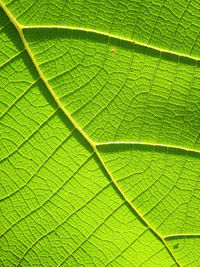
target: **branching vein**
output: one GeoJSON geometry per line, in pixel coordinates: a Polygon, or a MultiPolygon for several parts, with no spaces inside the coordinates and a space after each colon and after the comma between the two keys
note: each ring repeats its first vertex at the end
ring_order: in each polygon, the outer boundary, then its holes
{"type": "MultiPolygon", "coordinates": [[[[25,48],[31,59],[34,65],[37,70],[40,77],[43,81],[49,91],[59,107],[71,122],[74,126],[82,135],[87,141],[93,149],[94,152],[97,156],[103,168],[110,178],[111,182],[113,183],[120,194],[132,209],[134,214],[136,214],[143,222],[150,231],[154,233],[168,251],[171,256],[176,264],[180,266],[176,258],[166,243],[165,239],[175,237],[176,235],[163,237],[153,228],[140,212],[136,209],[132,203],[121,189],[117,182],[114,178],[112,174],[104,162],[98,150],[98,146],[106,145],[123,144],[128,144],[137,145],[141,144],[144,145],[171,148],[178,149],[190,152],[200,153],[200,151],[193,149],[188,149],[176,146],[171,146],[163,144],[158,144],[135,142],[119,142],[97,143],[93,142],[87,134],[83,130],[79,125],[72,117],[62,104],[61,102],[51,87],[40,68],[40,67],[31,51],[23,33],[23,29],[32,28],[58,28],[62,29],[75,30],[89,32],[94,32],[101,35],[106,35],[106,36],[130,42],[133,42],[133,40],[128,39],[102,32],[88,29],[72,27],[62,26],[24,26],[19,24],[18,22],[9,11],[5,5],[1,1],[0,3],[3,9],[13,24],[16,28],[20,36],[25,48]]],[[[181,57],[186,57],[194,60],[199,61],[200,59],[187,55],[181,54],[174,52],[166,50],[162,50],[162,49],[145,44],[139,42],[135,42],[136,44],[154,49],[162,52],[174,54],[181,57]]],[[[192,236],[197,236],[196,234],[192,234],[188,236],[194,235],[192,236]]],[[[178,237],[182,235],[177,235],[178,237]]]]}

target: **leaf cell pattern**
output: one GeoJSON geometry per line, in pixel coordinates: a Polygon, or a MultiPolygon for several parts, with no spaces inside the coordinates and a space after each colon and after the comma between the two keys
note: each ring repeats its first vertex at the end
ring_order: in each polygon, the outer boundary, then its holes
{"type": "Polygon", "coordinates": [[[125,1],[44,1],[15,1],[0,1],[0,82],[1,98],[0,105],[1,197],[0,202],[1,208],[0,261],[2,266],[185,266],[200,266],[200,233],[200,83],[200,6],[199,1],[125,1]]]}

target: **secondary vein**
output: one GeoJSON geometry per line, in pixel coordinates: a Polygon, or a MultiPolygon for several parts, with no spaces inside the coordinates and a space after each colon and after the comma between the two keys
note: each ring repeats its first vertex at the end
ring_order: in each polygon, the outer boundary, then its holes
{"type": "Polygon", "coordinates": [[[200,58],[197,58],[189,55],[176,52],[170,50],[164,49],[147,44],[131,39],[115,35],[104,32],[99,31],[91,29],[78,27],[63,26],[55,25],[39,25],[29,26],[21,25],[21,28],[24,29],[63,29],[79,31],[93,33],[101,35],[120,40],[132,43],[155,50],[160,52],[165,53],[176,55],[180,57],[183,57],[191,59],[196,61],[200,61],[200,58]]]}
{"type": "Polygon", "coordinates": [[[98,146],[115,145],[136,145],[147,146],[158,147],[163,148],[161,147],[168,149],[172,149],[176,150],[174,149],[181,150],[187,152],[191,152],[200,154],[200,151],[195,149],[182,147],[173,145],[164,144],[160,144],[144,142],[103,142],[101,143],[95,143],[97,147],[98,146]]]}

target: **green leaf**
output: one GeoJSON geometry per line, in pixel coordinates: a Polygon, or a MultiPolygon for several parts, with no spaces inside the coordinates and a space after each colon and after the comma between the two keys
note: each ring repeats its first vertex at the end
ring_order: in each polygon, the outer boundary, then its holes
{"type": "Polygon", "coordinates": [[[0,109],[1,193],[0,262],[1,266],[166,266],[200,266],[200,76],[200,3],[194,0],[168,1],[89,1],[84,0],[70,1],[26,1],[15,0],[11,1],[0,1],[0,84],[1,96],[0,109]]]}

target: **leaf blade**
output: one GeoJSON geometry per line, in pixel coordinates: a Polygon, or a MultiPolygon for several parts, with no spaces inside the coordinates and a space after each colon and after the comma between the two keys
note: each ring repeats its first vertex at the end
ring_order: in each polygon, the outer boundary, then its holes
{"type": "MultiPolygon", "coordinates": [[[[54,148],[52,153],[50,148],[45,160],[36,172],[40,173],[29,189],[26,183],[18,190],[3,200],[4,214],[9,217],[15,230],[11,232],[9,228],[5,231],[6,235],[9,231],[8,240],[15,239],[14,249],[11,253],[6,237],[2,236],[5,246],[8,251],[2,261],[7,264],[13,262],[24,265],[38,262],[38,254],[41,248],[45,247],[41,255],[41,264],[45,266],[47,257],[51,255],[47,264],[59,265],[66,264],[74,265],[84,263],[95,265],[114,265],[119,264],[132,266],[133,257],[135,266],[142,264],[148,266],[148,264],[155,265],[162,261],[165,266],[179,265],[173,250],[165,241],[164,237],[147,224],[136,208],[129,203],[129,199],[124,191],[123,185],[119,185],[117,179],[111,174],[112,166],[108,168],[106,161],[102,160],[101,156],[98,151],[99,147],[82,129],[73,117],[66,109],[55,92],[50,86],[47,75],[43,70],[42,64],[31,48],[31,43],[27,44],[28,36],[24,39],[22,31],[23,26],[18,25],[18,29],[27,50],[40,76],[47,88],[43,85],[42,91],[48,88],[53,97],[43,97],[53,103],[52,127],[47,119],[47,129],[44,130],[43,135],[53,129],[51,140],[44,147],[40,147],[41,143],[39,138],[33,141],[46,153],[47,146],[51,144],[53,138],[62,136],[63,140],[58,142],[56,147],[53,140],[54,148]],[[63,209],[62,205],[67,200],[66,209],[77,203],[81,200],[78,207],[61,224],[56,220],[58,215],[63,218],[67,215],[66,210],[60,213],[58,208],[63,209]],[[19,221],[13,221],[11,209],[7,214],[6,209],[13,206],[18,215],[19,221]],[[101,195],[101,202],[105,205],[103,217],[99,217],[100,209],[98,199],[101,195]],[[51,248],[58,236],[58,245],[62,247],[59,251],[60,254],[56,256],[57,245],[51,248]],[[20,208],[16,206],[19,201],[25,208],[25,214],[23,218],[20,208]],[[62,201],[54,201],[60,190],[63,192],[62,201]],[[73,233],[65,234],[78,226],[77,235],[75,239],[73,233]],[[97,186],[94,173],[98,178],[106,184],[97,186]],[[57,228],[67,223],[67,227],[58,234],[57,228]],[[48,196],[42,194],[43,188],[54,194],[48,196]],[[53,132],[58,123],[60,119],[60,126],[55,136],[53,132]],[[28,233],[27,238],[19,229],[25,228],[28,233]],[[38,232],[30,233],[34,229],[28,225],[35,225],[38,232]],[[64,179],[62,186],[58,180],[63,177],[69,177],[64,179]],[[79,210],[83,208],[84,211],[78,219],[79,210]],[[57,175],[58,179],[56,187],[53,180],[57,175]],[[84,185],[86,178],[90,180],[90,184],[84,185]],[[66,240],[66,244],[61,242],[63,235],[66,240]],[[72,215],[76,218],[70,226],[72,215]],[[142,255],[137,251],[138,247],[142,250],[142,255]],[[40,188],[34,187],[34,183],[39,184],[40,188]],[[42,209],[41,214],[36,213],[38,209],[42,209]],[[136,234],[127,229],[135,229],[136,234]],[[128,222],[124,224],[123,219],[127,218],[128,222]],[[128,231],[125,237],[125,243],[123,243],[124,234],[128,231]],[[72,190],[72,195],[68,196],[69,191],[72,190]],[[31,190],[34,195],[29,198],[31,190]],[[59,106],[64,112],[57,110],[59,106]],[[49,242],[49,234],[53,238],[49,242]],[[24,188],[29,191],[22,193],[24,188]],[[22,222],[24,226],[17,227],[22,222]],[[16,250],[16,244],[21,245],[16,250]],[[106,240],[103,239],[106,231],[106,240]],[[83,227],[84,222],[88,227],[83,227]],[[49,205],[46,210],[45,204],[49,205]],[[51,168],[53,175],[49,172],[51,168]],[[73,180],[72,184],[67,182],[73,180]],[[95,193],[89,189],[96,190],[95,193]],[[69,188],[65,188],[66,183],[69,188]],[[113,210],[113,205],[117,208],[113,210]],[[52,222],[49,226],[47,222],[52,222]],[[16,198],[17,193],[20,197],[16,198]],[[130,227],[129,220],[132,222],[130,227]],[[47,188],[44,187],[47,182],[47,188]],[[51,191],[51,182],[53,186],[51,191]],[[58,186],[58,190],[54,189],[58,186]]],[[[22,170],[26,165],[26,150],[25,146],[28,142],[21,143],[23,151],[22,160],[22,170]]],[[[18,149],[14,149],[10,157],[12,158],[11,163],[19,161],[18,149]]],[[[35,133],[41,135],[43,128],[39,126],[35,133]]],[[[55,67],[55,58],[52,62],[52,71],[55,67]]],[[[183,142],[187,151],[188,142],[183,142]]],[[[49,140],[48,133],[44,140],[49,140]]],[[[115,55],[115,49],[110,52],[115,55]]],[[[12,166],[4,168],[11,170],[12,166]]],[[[8,224],[6,217],[4,224],[8,224]]],[[[19,176],[23,176],[19,171],[19,176]]]]}

